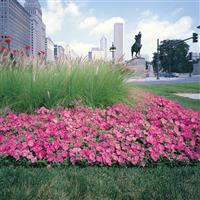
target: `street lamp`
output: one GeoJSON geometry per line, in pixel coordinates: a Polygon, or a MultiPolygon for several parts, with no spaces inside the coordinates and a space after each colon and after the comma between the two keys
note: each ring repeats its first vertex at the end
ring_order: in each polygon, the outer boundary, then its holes
{"type": "Polygon", "coordinates": [[[28,58],[30,54],[30,50],[31,46],[28,44],[25,45],[26,53],[26,54],[28,58]]]}
{"type": "Polygon", "coordinates": [[[6,42],[8,46],[8,50],[10,50],[10,45],[11,39],[9,35],[6,35],[5,38],[5,42],[6,42]]]}
{"type": "Polygon", "coordinates": [[[196,27],[196,28],[200,29],[200,25],[196,27]]]}
{"type": "Polygon", "coordinates": [[[114,65],[115,60],[114,53],[116,50],[116,46],[115,48],[114,43],[112,43],[112,46],[110,48],[110,52],[112,52],[112,62],[114,65]]]}
{"type": "Polygon", "coordinates": [[[157,80],[161,79],[160,78],[159,76],[160,64],[160,53],[159,55],[160,51],[159,39],[157,39],[157,53],[156,66],[157,76],[157,80]]]}

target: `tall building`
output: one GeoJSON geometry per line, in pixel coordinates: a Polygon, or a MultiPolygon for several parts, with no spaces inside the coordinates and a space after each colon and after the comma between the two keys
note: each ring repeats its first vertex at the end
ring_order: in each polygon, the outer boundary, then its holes
{"type": "Polygon", "coordinates": [[[51,40],[52,39],[47,37],[45,40],[45,46],[46,60],[52,62],[50,61],[54,61],[55,60],[54,53],[54,42],[51,40]]]}
{"type": "Polygon", "coordinates": [[[107,51],[107,38],[105,36],[102,36],[101,40],[100,38],[100,50],[107,51]]]}
{"type": "Polygon", "coordinates": [[[46,29],[45,25],[42,20],[42,12],[40,4],[38,1],[39,0],[25,0],[25,2],[24,6],[27,11],[30,15],[31,23],[31,51],[32,55],[36,56],[39,53],[37,52],[45,51],[45,43],[46,33],[46,29]]]}
{"type": "Polygon", "coordinates": [[[116,48],[115,56],[115,60],[123,59],[123,23],[115,23],[114,26],[114,44],[116,48]]]}
{"type": "Polygon", "coordinates": [[[100,39],[100,50],[104,52],[104,60],[108,59],[107,58],[107,38],[105,36],[101,36],[103,37],[100,39]]]}
{"type": "Polygon", "coordinates": [[[64,59],[65,55],[65,50],[63,46],[59,45],[54,45],[54,56],[56,60],[60,59],[64,59]]]}
{"type": "MultiPolygon", "coordinates": [[[[14,49],[25,49],[25,45],[30,45],[30,16],[29,14],[20,3],[16,0],[0,0],[0,37],[5,41],[5,37],[8,35],[10,36],[11,40],[10,46],[11,50],[14,49]]],[[[6,44],[4,41],[4,44],[2,45],[6,45],[6,44]]]]}

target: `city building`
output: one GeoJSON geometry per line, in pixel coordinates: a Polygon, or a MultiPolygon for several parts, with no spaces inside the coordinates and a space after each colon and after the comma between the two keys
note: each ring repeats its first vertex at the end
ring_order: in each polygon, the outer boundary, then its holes
{"type": "Polygon", "coordinates": [[[46,33],[46,29],[45,25],[42,20],[42,12],[40,4],[38,1],[39,0],[25,0],[24,9],[25,7],[26,11],[30,14],[31,35],[31,54],[34,56],[38,55],[38,53],[42,51],[45,52],[45,43],[46,33]]]}
{"type": "Polygon", "coordinates": [[[46,60],[47,61],[52,62],[50,61],[55,61],[54,52],[54,42],[50,39],[52,38],[47,37],[45,40],[45,46],[46,60]]]}
{"type": "Polygon", "coordinates": [[[91,61],[92,59],[92,51],[89,51],[88,54],[88,60],[91,61]]]}
{"type": "Polygon", "coordinates": [[[94,47],[91,49],[92,50],[88,52],[88,60],[102,60],[106,61],[107,59],[107,40],[105,36],[102,36],[100,40],[100,47],[94,47]]]}
{"type": "Polygon", "coordinates": [[[116,48],[115,56],[115,60],[118,61],[123,59],[123,23],[115,23],[114,26],[114,45],[116,48]]]}
{"type": "Polygon", "coordinates": [[[24,8],[17,0],[0,0],[0,37],[3,41],[4,42],[0,45],[6,46],[5,39],[9,35],[11,40],[10,44],[10,48],[11,50],[16,49],[25,49],[26,45],[30,45],[30,15],[24,8]]]}
{"type": "Polygon", "coordinates": [[[103,51],[104,51],[104,60],[107,60],[107,38],[105,36],[101,36],[103,37],[100,39],[100,50],[103,51]]]}
{"type": "Polygon", "coordinates": [[[65,53],[67,60],[68,58],[71,59],[75,59],[79,56],[77,54],[72,48],[69,44],[66,44],[64,48],[65,48],[65,53]]]}
{"type": "Polygon", "coordinates": [[[200,75],[200,53],[198,52],[199,53],[195,52],[192,52],[193,67],[193,70],[192,75],[200,75]]]}
{"type": "Polygon", "coordinates": [[[60,45],[54,45],[54,56],[56,60],[60,59],[64,59],[65,57],[65,51],[64,47],[63,47],[60,45]]]}
{"type": "Polygon", "coordinates": [[[92,50],[88,52],[88,60],[104,60],[105,58],[105,51],[101,50],[99,47],[95,47],[91,49],[92,50]]]}

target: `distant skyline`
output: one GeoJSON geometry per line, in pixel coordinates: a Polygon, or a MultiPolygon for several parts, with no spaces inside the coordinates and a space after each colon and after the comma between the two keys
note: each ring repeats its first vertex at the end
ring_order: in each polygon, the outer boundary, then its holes
{"type": "MultiPolygon", "coordinates": [[[[121,1],[113,0],[103,1],[98,0],[90,1],[81,0],[77,1],[59,0],[40,0],[43,13],[43,19],[47,28],[47,36],[51,37],[54,42],[65,46],[68,44],[80,55],[85,56],[90,49],[99,45],[100,38],[105,35],[108,40],[108,48],[113,43],[113,26],[115,22],[124,23],[124,52],[127,59],[131,58],[130,49],[134,41],[134,35],[141,31],[143,48],[142,46],[141,54],[147,54],[151,58],[153,53],[156,49],[156,39],[160,37],[160,40],[167,39],[183,39],[192,35],[192,32],[200,32],[195,27],[200,24],[199,20],[200,18],[199,14],[200,6],[199,0],[158,0],[125,0],[121,1]]],[[[190,51],[199,52],[199,44],[192,44],[192,42],[188,42],[191,47],[190,51]]],[[[23,0],[18,1],[23,4],[23,0]]]]}

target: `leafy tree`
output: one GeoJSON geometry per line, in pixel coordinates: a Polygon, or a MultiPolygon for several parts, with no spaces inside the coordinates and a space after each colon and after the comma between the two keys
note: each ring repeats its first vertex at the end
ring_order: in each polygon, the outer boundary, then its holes
{"type": "MultiPolygon", "coordinates": [[[[180,41],[182,40],[165,40],[161,42],[160,49],[160,56],[159,54],[160,62],[160,70],[167,72],[173,72],[184,73],[191,72],[192,70],[192,63],[189,63],[187,56],[189,50],[189,46],[187,43],[183,42],[180,41]]],[[[153,56],[153,60],[152,63],[155,71],[156,69],[156,61],[157,53],[155,52],[153,56]]]]}

